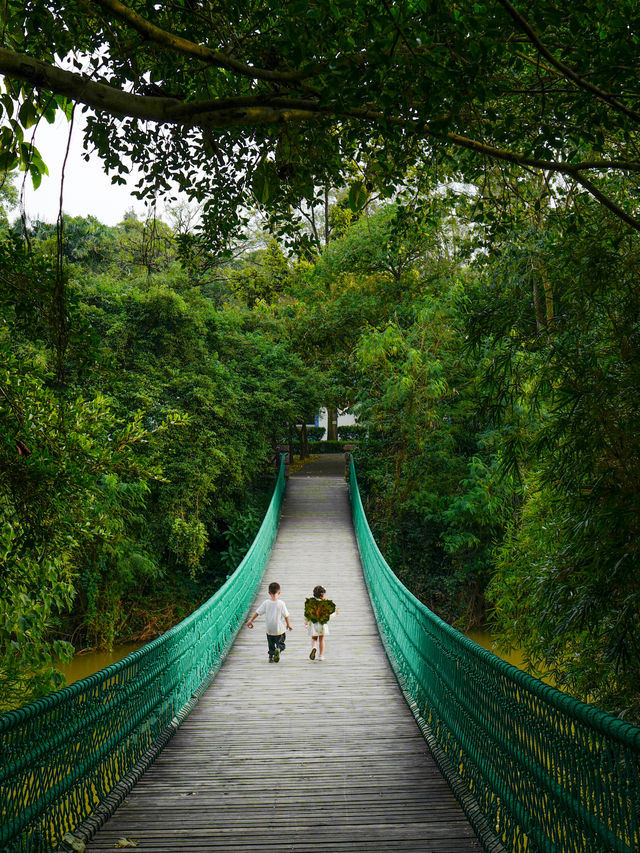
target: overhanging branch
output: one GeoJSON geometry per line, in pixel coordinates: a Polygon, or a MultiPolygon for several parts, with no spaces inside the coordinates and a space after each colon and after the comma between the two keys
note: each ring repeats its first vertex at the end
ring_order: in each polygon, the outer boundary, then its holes
{"type": "Polygon", "coordinates": [[[529,23],[514,7],[508,0],[498,0],[513,20],[518,28],[523,32],[529,41],[541,55],[545,57],[562,76],[572,82],[579,88],[596,97],[635,121],[640,123],[640,113],[628,108],[614,96],[596,86],[572,70],[569,66],[557,59],[545,45],[529,23]]]}
{"type": "Polygon", "coordinates": [[[95,0],[96,4],[130,26],[146,39],[178,53],[252,79],[289,84],[302,81],[316,72],[282,71],[258,68],[239,61],[219,51],[213,50],[203,45],[195,43],[157,27],[118,0],[95,0]]]}
{"type": "Polygon", "coordinates": [[[165,124],[212,129],[239,127],[249,128],[281,122],[303,122],[322,119],[349,120],[376,125],[393,125],[425,138],[471,151],[482,156],[520,166],[569,176],[584,187],[602,204],[636,230],[640,230],[640,223],[595,187],[582,173],[587,170],[605,172],[616,170],[640,172],[640,161],[598,160],[569,163],[559,160],[545,160],[529,157],[454,133],[435,131],[428,123],[400,116],[390,116],[368,108],[344,108],[337,104],[319,104],[311,98],[286,97],[264,94],[185,102],[176,98],[136,95],[22,54],[0,47],[0,72],[10,77],[65,97],[116,117],[130,117],[165,124]]]}
{"type": "Polygon", "coordinates": [[[32,84],[36,87],[59,94],[97,110],[106,112],[116,117],[131,117],[166,124],[177,124],[185,126],[201,125],[211,127],[255,126],[290,119],[301,120],[313,118],[315,114],[299,107],[295,101],[287,101],[284,107],[280,108],[270,104],[269,99],[259,96],[214,99],[205,101],[184,102],[176,98],[133,94],[93,80],[85,76],[59,68],[26,55],[0,48],[0,72],[11,78],[32,84]]]}
{"type": "Polygon", "coordinates": [[[628,224],[636,231],[640,231],[640,221],[633,217],[597,188],[594,184],[579,173],[574,173],[572,176],[575,181],[582,186],[601,204],[609,210],[616,216],[628,224]]]}
{"type": "Polygon", "coordinates": [[[312,99],[263,94],[184,102],[176,98],[133,94],[28,56],[0,47],[0,72],[7,76],[55,93],[117,117],[131,117],[163,124],[175,124],[187,127],[199,126],[209,128],[250,127],[284,121],[300,122],[325,118],[348,119],[374,124],[399,126],[419,136],[427,137],[516,165],[572,175],[589,170],[609,171],[614,170],[640,171],[640,161],[598,160],[570,163],[529,157],[454,133],[434,131],[429,123],[400,116],[390,116],[369,108],[344,108],[338,103],[320,104],[312,99]]]}

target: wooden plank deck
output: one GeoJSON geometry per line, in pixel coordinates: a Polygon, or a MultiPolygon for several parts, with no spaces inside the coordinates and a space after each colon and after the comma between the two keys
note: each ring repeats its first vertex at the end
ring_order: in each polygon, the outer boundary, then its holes
{"type": "Polygon", "coordinates": [[[350,514],[343,457],[321,458],[289,480],[279,533],[256,603],[265,598],[268,581],[278,580],[294,626],[279,664],[268,664],[264,622],[258,619],[254,630],[243,629],[211,687],[127,799],[89,844],[87,851],[112,850],[122,837],[135,842],[140,851],[262,851],[266,853],[364,851],[427,851],[431,853],[470,853],[481,849],[459,806],[436,767],[412,715],[402,697],[379,640],[363,579],[350,514]],[[332,623],[324,661],[309,661],[310,641],[303,627],[303,601],[320,582],[341,611],[332,623]]]}

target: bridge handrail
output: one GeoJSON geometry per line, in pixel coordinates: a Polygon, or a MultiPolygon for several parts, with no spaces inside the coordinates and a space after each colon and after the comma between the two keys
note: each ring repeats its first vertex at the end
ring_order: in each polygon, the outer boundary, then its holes
{"type": "Polygon", "coordinates": [[[640,849],[640,728],[577,700],[536,679],[478,646],[439,618],[409,592],[394,575],[375,543],[362,506],[353,459],[350,463],[350,489],[353,519],[365,576],[379,629],[394,672],[440,767],[487,850],[514,853],[631,853],[640,849]]]}
{"type": "Polygon", "coordinates": [[[143,765],[150,763],[188,713],[221,665],[252,603],[276,535],[285,485],[284,455],[271,501],[256,537],[237,569],[211,598],[180,623],[149,644],[99,672],[28,705],[0,716],[0,849],[5,853],[47,853],[58,848],[66,835],[126,794],[128,778],[140,773],[143,765]]]}

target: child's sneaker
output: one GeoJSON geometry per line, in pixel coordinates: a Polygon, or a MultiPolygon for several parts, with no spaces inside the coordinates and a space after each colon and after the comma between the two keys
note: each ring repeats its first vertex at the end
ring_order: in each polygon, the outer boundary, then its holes
{"type": "Polygon", "coordinates": [[[321,654],[318,658],[319,661],[324,661],[324,656],[322,655],[321,654]]]}
{"type": "Polygon", "coordinates": [[[316,647],[312,648],[309,658],[312,660],[314,660],[316,656],[316,647]]]}
{"type": "Polygon", "coordinates": [[[278,649],[276,649],[273,656],[273,661],[277,663],[280,659],[280,653],[278,649]]]}

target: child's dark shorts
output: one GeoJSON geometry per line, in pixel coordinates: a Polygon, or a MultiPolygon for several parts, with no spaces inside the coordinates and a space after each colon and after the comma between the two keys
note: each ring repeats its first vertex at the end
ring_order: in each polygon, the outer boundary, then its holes
{"type": "Polygon", "coordinates": [[[268,649],[269,659],[273,658],[273,656],[276,650],[283,651],[285,650],[285,639],[286,635],[287,634],[283,633],[279,635],[273,635],[267,634],[268,645],[268,649]]]}

